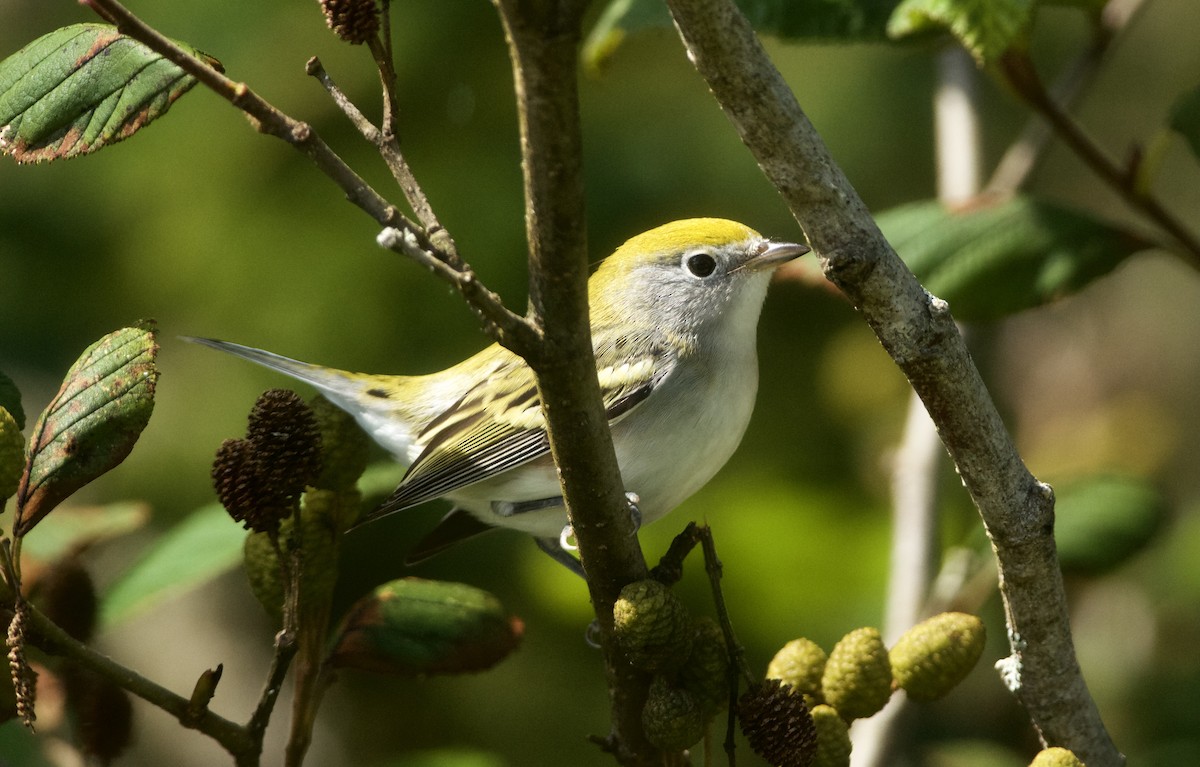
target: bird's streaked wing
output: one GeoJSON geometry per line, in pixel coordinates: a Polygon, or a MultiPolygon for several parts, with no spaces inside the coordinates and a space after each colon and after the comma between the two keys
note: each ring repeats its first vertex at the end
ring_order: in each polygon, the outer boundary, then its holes
{"type": "MultiPolygon", "coordinates": [[[[541,405],[532,373],[523,363],[514,361],[519,368],[498,371],[487,381],[480,382],[448,409],[430,422],[418,436],[424,447],[395,492],[366,519],[372,519],[437,498],[520,466],[548,454],[549,447],[541,405]],[[510,386],[497,386],[496,379],[512,381],[510,386]]],[[[673,359],[659,356],[659,349],[599,371],[603,402],[610,421],[616,421],[644,401],[673,368],[673,359]]]]}

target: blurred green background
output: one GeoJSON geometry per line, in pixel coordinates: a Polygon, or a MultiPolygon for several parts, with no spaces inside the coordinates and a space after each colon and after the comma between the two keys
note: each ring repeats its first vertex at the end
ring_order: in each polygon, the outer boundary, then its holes
{"type": "MultiPolygon", "coordinates": [[[[93,339],[142,317],[159,320],[162,344],[156,412],[130,460],[76,497],[78,504],[141,498],[153,510],[150,529],[88,554],[102,589],[160,533],[212,498],[208,466],[219,442],[243,432],[246,413],[261,389],[285,384],[278,376],[177,340],[182,333],[226,338],[327,365],[371,372],[424,372],[444,367],[486,344],[476,322],[449,288],[373,242],[377,227],[291,147],[256,134],[231,106],[199,88],[142,135],[95,156],[38,167],[0,163],[0,367],[20,384],[30,417],[47,404],[68,365],[93,339]]],[[[1081,664],[1117,743],[1138,765],[1200,764],[1200,515],[1200,353],[1200,284],[1196,272],[1163,253],[1138,256],[1078,296],[978,331],[973,348],[1030,469],[1052,484],[1107,470],[1149,479],[1164,491],[1173,512],[1163,535],[1115,573],[1069,580],[1081,664]]],[[[774,287],[760,326],[761,391],[754,421],[738,454],[708,487],[641,538],[652,560],[690,518],[711,523],[724,564],[726,597],[752,666],[761,670],[779,645],[802,634],[830,647],[846,630],[880,623],[886,585],[889,457],[901,433],[908,396],[904,381],[849,305],[830,291],[790,280],[774,287]]],[[[326,699],[309,762],[315,765],[610,765],[586,737],[608,731],[601,658],[583,640],[590,613],[585,586],[514,533],[481,538],[412,571],[489,588],[527,623],[519,653],[485,675],[412,681],[345,674],[326,699]]],[[[629,38],[603,76],[582,81],[590,244],[597,259],[638,231],[675,218],[706,214],[738,219],[773,237],[796,238],[799,231],[686,60],[675,34],[663,28],[629,38]]],[[[519,309],[525,302],[523,203],[509,65],[493,7],[479,1],[394,3],[404,149],[440,216],[481,278],[519,309]]],[[[864,199],[876,211],[934,195],[931,102],[934,50],[920,47],[786,45],[768,39],[769,50],[864,199]]],[[[369,113],[379,98],[368,55],[329,34],[314,2],[192,3],[140,0],[131,7],[162,30],[210,53],[274,104],[306,121],[385,195],[400,200],[385,169],[303,68],[312,54],[369,113]]],[[[244,721],[265,675],[273,630],[237,571],[107,631],[97,641],[104,651],[183,694],[205,668],[226,664],[214,710],[244,721]]],[[[1116,49],[1077,113],[1109,151],[1120,156],[1159,129],[1173,100],[1200,72],[1192,2],[1155,0],[1116,49]]],[[[978,670],[947,701],[921,707],[905,729],[911,743],[895,764],[1022,766],[1036,749],[1032,731],[990,665],[1007,653],[998,599],[982,608],[992,639],[978,670]]],[[[445,510],[436,503],[348,536],[341,598],[346,604],[376,583],[404,575],[403,554],[445,510]]],[[[139,702],[136,744],[120,764],[224,765],[229,759],[206,739],[139,702]]],[[[1126,222],[1137,221],[1068,152],[1055,148],[1030,190],[1126,222]]],[[[0,57],[59,25],[94,19],[74,2],[0,0],[0,57]]],[[[1200,229],[1200,173],[1182,141],[1170,142],[1156,190],[1193,230],[1200,229]]],[[[1087,28],[1077,13],[1043,10],[1035,55],[1051,73],[1083,45],[1087,28]]],[[[985,80],[981,99],[987,169],[1026,121],[1022,108],[985,80]]],[[[943,525],[946,544],[979,543],[978,519],[947,466],[943,525]]],[[[694,611],[710,609],[698,562],[682,587],[694,611]]],[[[267,763],[277,763],[286,727],[282,709],[268,738],[267,763]]]]}

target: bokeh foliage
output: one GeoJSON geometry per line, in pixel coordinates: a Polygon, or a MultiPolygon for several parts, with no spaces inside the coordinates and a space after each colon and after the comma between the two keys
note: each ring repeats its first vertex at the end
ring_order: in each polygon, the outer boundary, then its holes
{"type": "MultiPolygon", "coordinates": [[[[246,408],[274,376],[170,340],[182,333],[225,337],[339,367],[382,372],[428,371],[455,361],[485,342],[459,300],[425,273],[374,246],[374,227],[289,147],[255,135],[229,105],[197,90],[136,140],[84,160],[39,167],[0,166],[0,368],[19,383],[29,412],[42,409],[78,350],[111,329],[150,315],[160,322],[162,346],[155,415],[131,458],[75,501],[146,500],[158,534],[211,500],[207,466],[217,443],[241,429],[246,408]]],[[[1081,661],[1117,742],[1140,764],[1181,764],[1200,755],[1192,732],[1200,664],[1189,650],[1200,636],[1196,458],[1198,453],[1196,273],[1162,255],[1136,257],[1076,297],[984,328],[975,346],[1030,467],[1052,484],[1105,470],[1142,478],[1164,489],[1174,512],[1167,535],[1117,571],[1073,583],[1081,661]]],[[[867,330],[838,297],[791,279],[774,287],[761,324],[762,383],[757,416],[737,457],[708,488],[642,537],[651,558],[690,517],[711,523],[726,567],[726,595],[752,664],[761,669],[777,647],[801,633],[829,644],[849,628],[880,621],[887,547],[886,457],[903,420],[906,388],[867,330]]],[[[494,592],[527,623],[524,644],[515,657],[480,677],[414,682],[351,676],[329,696],[312,762],[374,765],[505,764],[609,764],[582,740],[608,724],[598,657],[582,640],[590,614],[584,587],[517,536],[498,532],[423,566],[417,574],[471,583],[494,592]]],[[[787,239],[797,228],[713,104],[669,29],[651,29],[627,39],[600,77],[583,82],[590,241],[597,259],[634,232],[686,215],[722,215],[787,239]]],[[[404,148],[467,260],[516,308],[524,301],[523,222],[511,81],[499,28],[487,3],[397,3],[404,148]]],[[[771,51],[866,201],[878,211],[932,196],[931,48],[770,43],[771,51]]],[[[302,68],[313,53],[354,97],[373,104],[374,80],[365,56],[329,35],[316,9],[276,1],[229,6],[142,0],[136,9],[167,32],[219,57],[232,74],[315,127],[380,189],[389,189],[386,172],[302,68]]],[[[214,654],[228,666],[214,709],[240,717],[237,678],[253,697],[270,633],[239,574],[109,629],[101,642],[173,688],[184,690],[214,654]]],[[[1200,62],[1187,27],[1187,0],[1156,0],[1114,55],[1078,113],[1114,153],[1155,134],[1200,62]]],[[[1026,764],[1032,733],[985,661],[950,702],[925,709],[913,730],[930,764],[1026,764]]],[[[443,511],[431,508],[389,518],[344,542],[354,568],[338,587],[343,604],[403,573],[402,554],[443,511]]],[[[1134,219],[1067,152],[1054,150],[1030,191],[1126,223],[1134,219]]],[[[12,0],[0,7],[0,55],[59,25],[89,20],[75,4],[12,0]]],[[[148,729],[130,763],[221,758],[212,746],[149,709],[140,709],[138,723],[148,729]]],[[[1050,70],[1069,56],[1085,34],[1078,13],[1045,8],[1033,50],[1050,70]]],[[[1174,142],[1156,186],[1178,212],[1200,210],[1200,178],[1184,143],[1174,142]]],[[[1023,123],[1024,112],[986,82],[982,101],[988,162],[993,161],[1023,123]]],[[[978,524],[955,482],[946,477],[946,543],[978,546],[978,524]]],[[[145,545],[148,535],[104,548],[96,557],[102,587],[145,545]]],[[[696,572],[683,585],[689,604],[707,610],[706,588],[696,572]]],[[[998,639],[984,653],[987,662],[1006,652],[998,639]]],[[[984,612],[999,627],[995,601],[984,612]]]]}

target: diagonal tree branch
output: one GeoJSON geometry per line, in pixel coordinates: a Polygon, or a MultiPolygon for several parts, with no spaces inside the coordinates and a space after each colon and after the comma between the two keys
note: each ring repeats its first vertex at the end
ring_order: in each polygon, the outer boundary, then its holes
{"type": "Polygon", "coordinates": [[[921,397],[982,517],[999,564],[1012,656],[1001,663],[1005,682],[1019,698],[1045,743],[1068,747],[1092,767],[1115,767],[1125,762],[1108,735],[1082,677],[1074,651],[1053,534],[1053,492],[1035,479],[1023,464],[955,326],[946,303],[929,295],[893,252],[761,46],[747,20],[730,0],[667,0],[690,57],[770,181],[777,187],[822,259],[825,274],[849,297],[921,397]]]}
{"type": "Polygon", "coordinates": [[[445,236],[444,230],[429,232],[407,218],[354,171],[323,141],[309,124],[292,118],[261,97],[244,83],[234,81],[217,69],[187,52],[125,8],[118,0],[80,0],[115,25],[120,32],[139,41],[177,65],[203,85],[245,113],[260,132],[280,138],[308,157],[321,171],[343,190],[348,200],[389,230],[398,230],[403,236],[405,247],[393,249],[410,257],[459,290],[475,313],[482,319],[489,334],[512,351],[523,356],[532,353],[540,342],[540,333],[522,317],[506,309],[493,292],[482,288],[470,267],[460,261],[455,253],[438,247],[445,236]]]}

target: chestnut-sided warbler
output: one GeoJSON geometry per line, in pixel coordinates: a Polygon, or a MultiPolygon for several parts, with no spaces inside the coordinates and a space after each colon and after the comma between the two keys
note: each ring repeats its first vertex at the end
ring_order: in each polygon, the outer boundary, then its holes
{"type": "MultiPolygon", "coordinates": [[[[623,481],[640,524],[660,518],[702,487],[727,461],[741,440],[753,410],[757,387],[756,326],[774,268],[809,251],[805,245],[771,242],[741,223],[702,217],[666,224],[630,239],[602,264],[589,280],[591,331],[599,381],[623,481]]],[[[239,356],[313,385],[328,399],[355,417],[365,432],[409,468],[395,491],[366,521],[443,496],[455,507],[416,549],[410,562],[435,553],[452,543],[497,525],[532,534],[545,551],[578,570],[578,562],[563,549],[569,530],[545,430],[545,422],[533,373],[521,358],[496,343],[447,370],[420,376],[369,375],[326,368],[229,342],[197,338],[189,339],[239,356]]]]}

